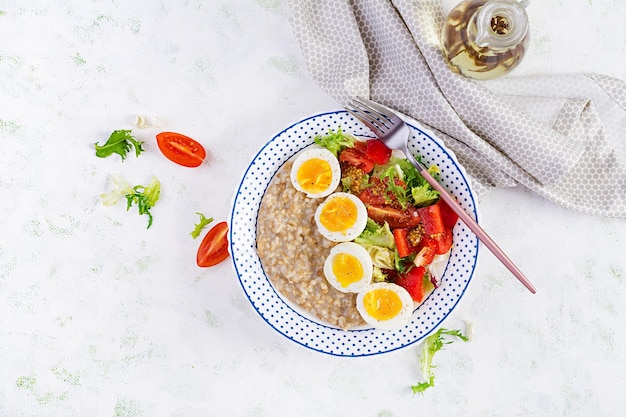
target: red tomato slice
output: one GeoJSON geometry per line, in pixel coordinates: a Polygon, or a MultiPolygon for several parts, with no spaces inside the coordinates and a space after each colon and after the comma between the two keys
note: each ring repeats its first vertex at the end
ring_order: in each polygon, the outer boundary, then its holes
{"type": "Polygon", "coordinates": [[[381,195],[375,195],[372,191],[371,186],[361,191],[358,197],[365,205],[382,206],[387,203],[385,196],[381,195]]]}
{"type": "Polygon", "coordinates": [[[374,167],[375,163],[371,159],[367,158],[364,152],[356,148],[345,148],[339,155],[339,161],[347,163],[363,170],[366,174],[372,171],[374,167]]]}
{"type": "Polygon", "coordinates": [[[180,165],[187,167],[197,167],[202,163],[206,156],[206,152],[202,145],[193,139],[181,134],[172,132],[163,132],[156,135],[157,143],[160,150],[166,158],[180,165]]]}
{"type": "MultiPolygon", "coordinates": [[[[367,205],[372,205],[382,207],[398,201],[397,197],[393,192],[388,189],[388,183],[387,179],[381,181],[378,177],[372,177],[369,181],[368,186],[363,189],[359,195],[359,198],[367,205]]],[[[405,187],[404,182],[396,178],[393,180],[398,187],[405,187]]]]}
{"type": "Polygon", "coordinates": [[[367,205],[382,206],[389,202],[385,196],[387,194],[386,185],[377,177],[371,177],[367,187],[363,189],[359,195],[359,198],[367,205]]]}
{"type": "Polygon", "coordinates": [[[373,161],[378,165],[382,165],[386,164],[389,160],[392,152],[381,140],[377,139],[371,139],[366,142],[367,145],[365,153],[366,157],[373,161]]]}
{"type": "Polygon", "coordinates": [[[210,267],[218,264],[229,257],[227,231],[228,233],[228,226],[226,222],[220,222],[211,228],[202,241],[197,252],[197,265],[201,267],[210,267]]]}
{"type": "Polygon", "coordinates": [[[369,217],[376,222],[382,224],[386,221],[392,229],[401,228],[412,228],[418,226],[420,222],[420,218],[417,210],[411,206],[407,207],[407,209],[402,210],[386,206],[381,207],[377,206],[367,206],[368,216],[369,217]]]}

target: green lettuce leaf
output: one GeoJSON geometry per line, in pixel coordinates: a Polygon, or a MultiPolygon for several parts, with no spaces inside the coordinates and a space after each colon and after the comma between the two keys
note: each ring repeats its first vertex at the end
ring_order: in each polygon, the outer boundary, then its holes
{"type": "Polygon", "coordinates": [[[343,133],[343,132],[340,126],[335,133],[331,129],[325,136],[319,135],[314,138],[314,142],[320,146],[324,147],[330,151],[337,157],[342,150],[349,147],[353,147],[356,139],[351,135],[343,133]]]}
{"type": "Polygon", "coordinates": [[[395,242],[393,234],[390,229],[389,225],[385,222],[382,227],[368,217],[365,229],[358,237],[354,239],[355,243],[386,247],[391,249],[395,248],[395,242]]]}
{"type": "Polygon", "coordinates": [[[110,177],[113,187],[111,191],[107,193],[103,193],[99,196],[101,200],[103,205],[108,206],[116,205],[118,201],[127,194],[132,193],[133,189],[132,185],[125,180],[120,174],[114,174],[110,177]]]}
{"type": "Polygon", "coordinates": [[[111,134],[107,141],[102,145],[98,145],[98,142],[94,143],[97,157],[104,158],[114,154],[114,153],[119,155],[124,162],[128,152],[134,148],[137,158],[144,150],[142,146],[143,142],[137,141],[131,134],[131,130],[114,130],[111,134]]]}
{"type": "Polygon", "coordinates": [[[148,224],[147,228],[151,227],[153,221],[153,217],[150,210],[157,202],[160,196],[160,183],[156,176],[152,176],[151,181],[147,186],[139,185],[133,187],[132,192],[125,195],[127,202],[127,210],[129,210],[133,204],[137,204],[139,215],[148,215],[148,224]]]}
{"type": "Polygon", "coordinates": [[[199,223],[195,224],[195,228],[194,229],[190,234],[194,240],[195,239],[201,234],[201,233],[204,228],[213,221],[213,217],[209,218],[205,217],[202,213],[196,212],[200,217],[199,223]]]}
{"type": "Polygon", "coordinates": [[[420,359],[423,381],[415,385],[411,386],[413,393],[422,393],[427,389],[434,386],[435,377],[432,369],[435,366],[432,364],[435,353],[444,348],[445,345],[452,343],[452,340],[447,339],[445,336],[454,336],[465,342],[469,340],[460,330],[449,330],[444,328],[440,328],[434,333],[426,338],[423,343],[420,359]]]}

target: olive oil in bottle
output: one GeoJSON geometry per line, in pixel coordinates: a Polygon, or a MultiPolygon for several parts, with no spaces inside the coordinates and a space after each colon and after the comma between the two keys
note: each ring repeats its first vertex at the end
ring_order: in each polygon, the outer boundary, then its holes
{"type": "Polygon", "coordinates": [[[448,15],[445,22],[442,35],[442,42],[443,52],[452,70],[470,78],[479,79],[492,79],[505,75],[516,67],[523,58],[529,41],[528,19],[525,9],[527,1],[507,0],[465,0],[452,9],[448,15]]]}

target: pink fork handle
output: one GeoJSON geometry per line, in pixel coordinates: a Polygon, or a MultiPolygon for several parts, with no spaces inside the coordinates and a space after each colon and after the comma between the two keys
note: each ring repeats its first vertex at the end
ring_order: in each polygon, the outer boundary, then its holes
{"type": "Polygon", "coordinates": [[[533,285],[510,259],[491,238],[470,216],[446,190],[430,175],[426,169],[420,167],[420,173],[436,190],[440,192],[440,196],[459,217],[461,220],[478,238],[501,262],[532,294],[536,293],[536,289],[533,285]]]}

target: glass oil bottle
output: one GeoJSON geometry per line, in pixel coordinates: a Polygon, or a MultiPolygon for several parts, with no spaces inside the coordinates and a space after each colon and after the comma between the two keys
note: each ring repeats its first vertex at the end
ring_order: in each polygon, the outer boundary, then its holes
{"type": "Polygon", "coordinates": [[[451,10],[446,19],[442,35],[442,44],[443,52],[452,70],[467,77],[481,80],[497,78],[510,72],[520,63],[526,51],[529,40],[529,30],[528,17],[525,10],[528,0],[464,0],[451,10]]]}

